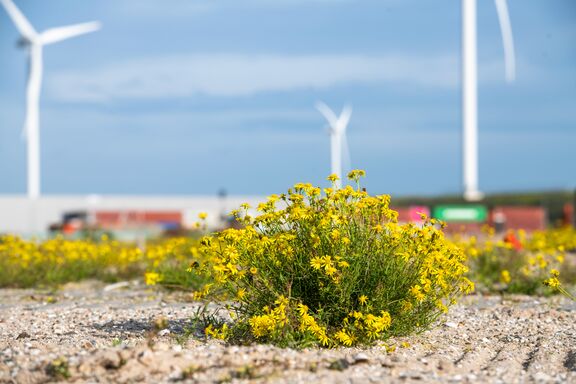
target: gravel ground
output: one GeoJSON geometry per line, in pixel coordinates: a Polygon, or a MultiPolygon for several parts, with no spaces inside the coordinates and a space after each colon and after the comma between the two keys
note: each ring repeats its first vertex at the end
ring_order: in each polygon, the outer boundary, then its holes
{"type": "Polygon", "coordinates": [[[199,304],[184,302],[182,296],[148,290],[135,284],[105,287],[96,283],[84,283],[79,285],[70,285],[51,295],[35,290],[0,290],[0,383],[40,383],[53,381],[122,383],[143,382],[151,383],[174,382],[273,382],[284,383],[451,382],[506,383],[543,382],[576,383],[576,304],[561,297],[546,298],[485,296],[470,296],[454,307],[435,329],[413,337],[391,340],[398,348],[390,353],[382,346],[363,349],[349,348],[326,350],[313,349],[298,351],[262,345],[235,347],[193,336],[183,341],[182,335],[199,304]],[[152,332],[154,320],[161,317],[168,319],[168,328],[157,335],[152,332]]]}

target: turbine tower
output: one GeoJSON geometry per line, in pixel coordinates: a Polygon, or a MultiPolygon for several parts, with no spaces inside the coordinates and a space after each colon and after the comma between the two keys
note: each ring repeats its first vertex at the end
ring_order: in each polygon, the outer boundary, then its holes
{"type": "Polygon", "coordinates": [[[329,125],[329,131],[331,139],[331,173],[337,175],[340,179],[335,182],[336,188],[341,188],[341,182],[343,177],[342,166],[342,155],[345,155],[345,161],[349,162],[349,152],[346,134],[346,130],[350,120],[352,109],[348,104],[343,109],[339,117],[323,102],[317,102],[316,107],[319,112],[325,117],[329,125]]]}
{"type": "Polygon", "coordinates": [[[1,3],[16,26],[22,37],[18,42],[28,50],[29,58],[29,69],[26,93],[26,114],[23,132],[27,141],[27,193],[29,200],[36,201],[40,195],[40,143],[39,120],[39,102],[43,68],[43,47],[47,45],[101,29],[98,21],[48,29],[39,34],[11,0],[0,0],[1,3]]]}
{"type": "MultiPolygon", "coordinates": [[[[477,36],[476,19],[477,7],[476,0],[462,0],[462,88],[463,122],[463,176],[464,200],[475,201],[481,200],[483,196],[478,187],[478,111],[477,88],[478,84],[477,71],[477,36]]],[[[506,80],[511,83],[515,78],[515,56],[512,30],[506,0],[495,0],[503,42],[505,59],[506,80]]]]}

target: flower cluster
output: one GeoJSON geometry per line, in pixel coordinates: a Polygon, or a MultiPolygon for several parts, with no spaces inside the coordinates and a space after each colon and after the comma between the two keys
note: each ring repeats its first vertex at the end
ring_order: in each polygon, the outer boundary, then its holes
{"type": "Polygon", "coordinates": [[[572,263],[566,263],[567,251],[576,249],[576,232],[572,227],[533,232],[529,237],[523,230],[507,232],[502,238],[498,238],[492,229],[486,229],[485,234],[479,238],[472,236],[465,239],[454,238],[455,243],[466,251],[469,257],[470,273],[472,279],[480,284],[483,290],[497,290],[512,293],[537,294],[542,292],[542,281],[546,285],[553,288],[557,287],[559,283],[557,271],[562,271],[562,275],[569,279],[576,279],[576,269],[572,263]]]}
{"type": "Polygon", "coordinates": [[[193,286],[204,284],[185,270],[186,266],[199,255],[196,240],[180,238],[164,240],[148,243],[144,249],[134,244],[120,242],[104,236],[98,241],[88,240],[69,240],[59,237],[43,241],[25,240],[15,236],[5,235],[0,237],[0,286],[23,287],[58,284],[90,278],[110,281],[140,277],[144,276],[146,283],[151,285],[158,284],[168,285],[173,284],[193,286]]]}
{"type": "Polygon", "coordinates": [[[232,213],[243,226],[238,229],[228,229],[202,239],[200,250],[203,263],[196,271],[211,277],[215,285],[214,293],[236,301],[235,312],[236,320],[231,332],[249,329],[252,338],[279,344],[304,345],[315,344],[324,346],[361,344],[426,328],[462,294],[473,290],[473,283],[464,276],[467,271],[464,252],[447,240],[435,221],[427,219],[423,226],[397,223],[397,213],[389,207],[390,197],[386,195],[372,196],[361,188],[359,180],[365,171],[355,170],[348,177],[356,183],[355,187],[334,188],[335,178],[331,175],[332,187],[322,188],[306,183],[298,183],[285,194],[271,196],[257,207],[260,214],[253,218],[246,203],[232,213]]]}

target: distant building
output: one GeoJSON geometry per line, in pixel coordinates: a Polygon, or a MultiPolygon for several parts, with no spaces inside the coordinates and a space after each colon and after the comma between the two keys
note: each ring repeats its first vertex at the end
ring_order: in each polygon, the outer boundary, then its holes
{"type": "Polygon", "coordinates": [[[51,225],[62,222],[66,216],[72,221],[85,220],[109,229],[130,228],[155,225],[168,227],[178,225],[189,229],[199,220],[198,216],[202,211],[208,214],[206,223],[209,228],[216,228],[222,226],[231,210],[239,208],[240,204],[247,203],[254,207],[266,200],[264,196],[193,196],[189,197],[167,196],[94,196],[67,196],[44,196],[34,203],[23,196],[0,196],[0,233],[9,233],[27,236],[34,235],[44,236],[51,225]]]}

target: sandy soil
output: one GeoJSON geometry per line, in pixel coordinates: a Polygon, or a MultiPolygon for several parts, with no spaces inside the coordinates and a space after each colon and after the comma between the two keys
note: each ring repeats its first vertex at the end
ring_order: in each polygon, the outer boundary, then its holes
{"type": "Polygon", "coordinates": [[[108,287],[95,283],[68,286],[54,294],[33,290],[0,290],[0,383],[39,383],[55,381],[120,383],[205,382],[352,383],[385,382],[477,382],[510,383],[541,382],[576,383],[576,304],[561,297],[545,298],[485,296],[470,296],[452,309],[433,330],[411,337],[390,341],[399,347],[390,353],[382,346],[363,349],[349,348],[326,350],[313,349],[300,351],[257,345],[245,347],[229,346],[217,341],[205,341],[199,334],[183,339],[184,330],[190,326],[190,319],[198,308],[198,304],[183,302],[181,296],[149,290],[136,285],[108,287]],[[168,319],[168,328],[157,335],[152,332],[154,320],[161,317],[168,319]]]}

